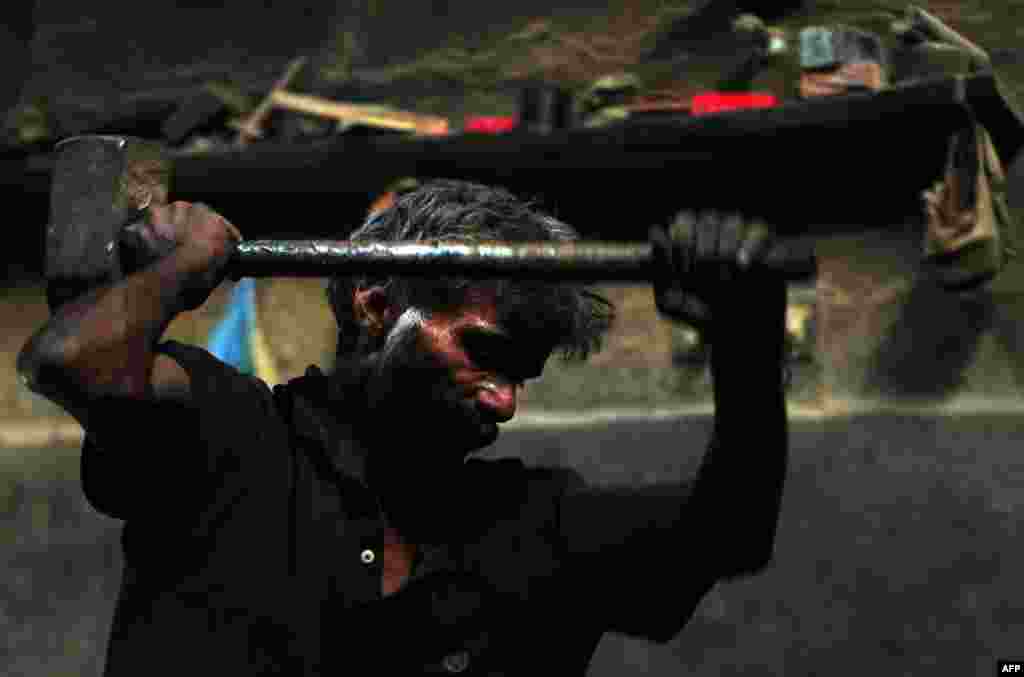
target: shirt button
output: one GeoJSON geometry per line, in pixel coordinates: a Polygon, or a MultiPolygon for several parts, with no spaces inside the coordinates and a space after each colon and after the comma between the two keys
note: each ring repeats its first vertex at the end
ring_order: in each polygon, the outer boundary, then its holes
{"type": "Polygon", "coordinates": [[[375,560],[375,554],[371,549],[366,549],[361,552],[360,556],[361,562],[367,565],[372,564],[375,560]]]}
{"type": "Polygon", "coordinates": [[[470,661],[470,657],[468,651],[459,651],[444,658],[442,662],[443,666],[447,672],[454,674],[461,673],[467,669],[470,661]]]}

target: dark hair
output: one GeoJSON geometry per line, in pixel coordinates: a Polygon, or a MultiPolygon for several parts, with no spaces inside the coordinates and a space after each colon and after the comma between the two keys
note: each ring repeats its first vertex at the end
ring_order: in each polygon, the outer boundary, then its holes
{"type": "MultiPolygon", "coordinates": [[[[614,307],[605,297],[583,286],[561,283],[502,280],[477,281],[455,278],[440,279],[406,278],[334,277],[327,284],[327,297],[339,329],[338,356],[361,352],[364,338],[354,315],[352,304],[354,290],[374,285],[386,286],[392,302],[401,308],[415,307],[428,313],[458,307],[471,289],[492,288],[496,294],[500,324],[516,335],[527,335],[551,345],[565,360],[583,359],[601,347],[603,337],[614,320],[614,307]]],[[[371,215],[364,224],[348,237],[354,241],[448,240],[563,241],[578,239],[571,227],[548,215],[538,211],[506,190],[462,181],[435,180],[399,196],[393,205],[371,215]]]]}

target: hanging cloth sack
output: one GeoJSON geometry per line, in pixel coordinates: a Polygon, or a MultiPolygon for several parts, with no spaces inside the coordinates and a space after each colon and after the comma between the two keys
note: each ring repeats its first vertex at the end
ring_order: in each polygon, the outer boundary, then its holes
{"type": "Polygon", "coordinates": [[[971,124],[951,138],[943,180],[924,193],[926,224],[924,268],[944,289],[965,291],[977,288],[993,279],[1017,254],[1010,240],[1015,231],[1014,219],[1006,202],[1006,177],[1001,161],[988,132],[973,119],[971,124]]]}

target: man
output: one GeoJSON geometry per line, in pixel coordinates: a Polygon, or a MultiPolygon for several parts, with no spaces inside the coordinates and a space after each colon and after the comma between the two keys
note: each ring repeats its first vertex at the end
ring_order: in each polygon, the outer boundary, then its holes
{"type": "MultiPolygon", "coordinates": [[[[96,290],[63,306],[23,349],[18,368],[34,388],[64,405],[88,431],[82,466],[84,492],[97,509],[124,520],[124,580],[112,627],[107,675],[256,674],[583,674],[602,634],[613,630],[666,642],[676,634],[715,581],[759,571],[771,557],[786,460],[787,437],[782,375],[785,284],[758,268],[768,232],[734,217],[681,215],[669,232],[651,231],[660,263],[654,290],[662,314],[700,326],[714,345],[715,435],[697,477],[658,487],[589,489],[570,470],[526,468],[519,460],[483,461],[465,456],[491,443],[515,411],[517,390],[540,374],[550,353],[585,358],[611,324],[612,308],[600,295],[568,285],[370,278],[332,280],[327,293],[339,327],[338,365],[329,376],[312,366],[304,376],[273,389],[226,366],[201,349],[159,339],[173,316],[199,307],[217,283],[240,235],[232,225],[200,204],[149,207],[151,249],[171,252],[110,287],[96,290]]],[[[439,180],[402,195],[350,237],[365,240],[450,239],[565,240],[576,237],[572,229],[496,188],[439,180]]]]}

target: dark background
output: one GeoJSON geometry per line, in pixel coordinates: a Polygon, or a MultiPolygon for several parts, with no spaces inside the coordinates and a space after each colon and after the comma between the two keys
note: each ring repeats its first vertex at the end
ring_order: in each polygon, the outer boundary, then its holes
{"type": "MultiPolygon", "coordinates": [[[[688,628],[665,647],[610,635],[596,654],[590,675],[989,675],[997,657],[1024,656],[1024,548],[1024,467],[1019,403],[1024,387],[1024,305],[1019,265],[1003,274],[995,291],[954,299],[914,280],[887,297],[886,288],[907,277],[920,242],[869,244],[853,237],[835,244],[818,288],[824,310],[818,356],[822,385],[836,395],[874,391],[885,413],[800,418],[792,423],[793,457],[774,564],[766,573],[712,590],[688,628]],[[915,414],[885,405],[909,398],[919,405],[915,414]],[[949,404],[965,393],[974,399],[962,412],[949,404]]],[[[635,17],[618,6],[582,2],[553,9],[537,0],[508,4],[456,1],[415,2],[306,0],[287,3],[228,0],[213,7],[197,2],[87,3],[40,0],[5,4],[0,39],[4,84],[0,89],[0,109],[31,101],[44,102],[54,137],[28,149],[9,145],[0,154],[0,198],[8,210],[1,256],[9,287],[38,284],[40,239],[47,212],[45,173],[26,171],[28,158],[46,157],[54,138],[95,130],[118,131],[148,119],[151,130],[186,95],[208,80],[227,80],[259,96],[297,54],[307,54],[320,72],[349,68],[349,98],[387,101],[452,115],[515,112],[516,82],[507,71],[485,69],[473,82],[445,77],[396,77],[389,69],[455,45],[463,56],[539,19],[603,31],[620,19],[641,23],[655,5],[683,11],[697,2],[638,3],[635,17]]],[[[78,449],[43,444],[0,449],[0,674],[98,676],[120,574],[119,524],[90,510],[78,486],[78,449]]],[[[692,471],[707,440],[707,416],[509,431],[492,453],[519,454],[532,463],[574,465],[595,483],[644,483],[692,471]]],[[[366,206],[368,194],[312,195],[296,184],[294,197],[194,191],[179,197],[208,200],[242,226],[246,233],[345,229],[366,206]]],[[[1017,50],[1024,2],[922,2],[959,20],[958,26],[986,47],[1017,50]]],[[[638,181],[647,191],[597,191],[583,183],[574,189],[602,195],[592,214],[646,230],[656,196],[679,192],[679,178],[638,181]]],[[[802,21],[848,20],[902,3],[819,2],[802,21]]],[[[873,139],[881,164],[898,167],[906,151],[896,138],[873,139]]],[[[596,400],[611,376],[576,376],[573,387],[596,400]]],[[[869,203],[874,192],[868,175],[836,209],[869,203]]],[[[1013,165],[1010,200],[1019,207],[1024,163],[1013,165]]],[[[334,166],[339,187],[368,168],[334,166]]],[[[299,88],[320,92],[338,84],[310,75],[299,88]]],[[[786,186],[772,157],[750,160],[786,186]]],[[[17,304],[6,304],[5,331],[21,326],[17,304]]],[[[554,68],[554,79],[580,85],[572,69],[554,68]]],[[[569,194],[580,176],[560,178],[569,194]]],[[[786,3],[762,3],[765,16],[786,3]]],[[[694,65],[694,81],[711,78],[694,65]]],[[[167,651],[186,650],[168,638],[167,651]]]]}
{"type": "MultiPolygon", "coordinates": [[[[54,0],[12,2],[0,43],[9,85],[0,90],[0,109],[21,102],[42,107],[50,135],[29,147],[0,148],[0,198],[18,206],[26,225],[10,231],[3,258],[7,266],[41,272],[41,229],[47,218],[48,155],[54,141],[70,135],[97,131],[159,136],[161,121],[210,80],[229,84],[259,100],[293,57],[306,56],[309,64],[292,89],[356,100],[381,101],[447,115],[458,125],[465,114],[515,114],[522,87],[543,81],[576,92],[607,71],[637,70],[657,85],[707,90],[729,67],[731,52],[739,49],[728,29],[729,17],[746,10],[794,26],[824,21],[863,20],[884,5],[894,17],[900,3],[769,2],[632,0],[609,4],[564,3],[555,8],[533,0],[511,6],[455,0],[416,2],[306,0],[287,4],[233,0],[215,5],[162,1],[129,5],[111,1],[72,7],[54,0]],[[540,23],[584,42],[589,31],[606,39],[594,46],[612,54],[604,61],[592,59],[557,38],[515,38],[540,23]],[[617,54],[606,42],[631,28],[650,36],[617,54]]],[[[754,210],[782,226],[835,221],[858,226],[884,212],[887,225],[919,207],[916,195],[943,160],[942,147],[921,140],[927,124],[875,128],[870,138],[891,144],[868,153],[859,134],[808,131],[763,143],[717,144],[708,152],[718,161],[674,164],[665,159],[624,155],[620,171],[593,172],[586,145],[597,155],[601,144],[584,142],[579,159],[571,162],[532,153],[528,172],[511,169],[515,158],[467,153],[467,162],[440,170],[425,158],[410,160],[390,151],[367,155],[354,140],[351,152],[325,152],[325,143],[261,145],[245,158],[183,163],[171,196],[210,203],[240,225],[248,237],[345,234],[358,223],[367,203],[388,183],[400,163],[409,174],[462,176],[501,183],[532,197],[588,234],[610,239],[644,239],[649,224],[665,222],[677,208],[678,193],[716,205],[754,210]],[[873,200],[858,199],[856,184],[874,172],[873,200]],[[887,153],[904,158],[904,163],[885,162],[887,153]]],[[[776,91],[783,75],[769,68],[758,85],[776,91]]],[[[943,115],[922,112],[933,127],[943,115]]],[[[986,30],[1003,19],[993,15],[982,24],[986,30]]]]}

